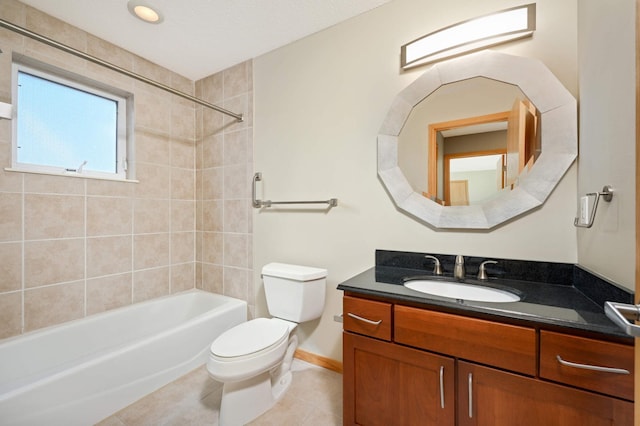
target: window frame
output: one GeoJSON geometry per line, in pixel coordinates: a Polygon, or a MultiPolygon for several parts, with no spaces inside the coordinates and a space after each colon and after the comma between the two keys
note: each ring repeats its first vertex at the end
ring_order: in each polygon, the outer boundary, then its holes
{"type": "Polygon", "coordinates": [[[67,176],[93,178],[123,181],[135,179],[132,166],[134,147],[133,134],[133,94],[78,74],[20,55],[14,55],[12,63],[12,96],[14,104],[14,114],[12,125],[12,164],[11,169],[15,171],[67,176]],[[24,163],[18,162],[18,106],[19,102],[18,89],[18,76],[20,72],[44,79],[60,85],[66,86],[74,90],[78,90],[116,102],[117,107],[116,118],[116,138],[114,142],[116,146],[116,168],[114,173],[84,169],[79,173],[76,168],[80,164],[62,167],[40,164],[24,163]]]}

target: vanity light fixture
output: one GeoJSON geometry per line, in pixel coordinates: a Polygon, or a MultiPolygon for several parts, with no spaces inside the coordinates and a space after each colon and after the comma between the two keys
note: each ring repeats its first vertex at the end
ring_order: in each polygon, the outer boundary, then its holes
{"type": "Polygon", "coordinates": [[[157,24],[162,23],[164,19],[160,11],[147,3],[143,1],[139,0],[129,0],[127,4],[128,10],[132,14],[137,18],[143,21],[148,23],[157,24]]]}
{"type": "Polygon", "coordinates": [[[406,69],[438,61],[510,41],[531,36],[535,29],[536,3],[507,9],[487,15],[462,22],[433,32],[401,46],[401,68],[406,69]]]}

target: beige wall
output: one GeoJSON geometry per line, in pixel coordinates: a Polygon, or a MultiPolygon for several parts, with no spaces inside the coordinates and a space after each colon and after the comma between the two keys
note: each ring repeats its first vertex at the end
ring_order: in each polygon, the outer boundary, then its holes
{"type": "MultiPolygon", "coordinates": [[[[426,70],[421,68],[404,73],[399,71],[400,45],[451,23],[523,3],[508,0],[427,2],[416,0],[395,0],[375,10],[262,56],[254,60],[254,93],[255,97],[254,158],[255,170],[263,173],[262,198],[281,199],[318,199],[337,197],[340,205],[329,212],[304,209],[254,211],[254,259],[258,314],[267,315],[259,272],[264,263],[277,261],[324,267],[329,270],[326,307],[323,319],[301,326],[301,348],[334,359],[341,359],[341,324],[333,321],[333,315],[341,313],[341,293],[335,289],[337,284],[374,265],[374,249],[385,249],[430,252],[575,263],[577,259],[576,231],[573,225],[576,209],[576,165],[571,168],[543,206],[521,218],[490,232],[435,231],[397,210],[376,175],[376,138],[380,126],[396,94],[426,70]]],[[[533,38],[494,48],[499,51],[541,59],[572,93],[577,96],[577,1],[542,0],[537,2],[537,30],[533,38]]]]}
{"type": "Polygon", "coordinates": [[[14,51],[132,92],[135,97],[135,166],[139,183],[131,183],[9,172],[3,169],[11,166],[11,120],[0,120],[0,294],[0,338],[6,337],[194,287],[232,295],[248,300],[253,294],[249,285],[251,221],[248,217],[247,169],[251,169],[251,63],[242,64],[195,83],[18,2],[10,0],[0,2],[0,17],[189,94],[197,93],[210,101],[244,113],[249,119],[239,123],[177,97],[0,28],[0,101],[11,103],[11,56],[14,51]]]}
{"type": "Polygon", "coordinates": [[[610,203],[600,202],[593,227],[589,229],[579,229],[577,235],[579,264],[629,289],[634,289],[635,252],[635,225],[635,151],[636,147],[635,124],[636,117],[635,98],[635,64],[637,48],[635,44],[635,0],[618,0],[607,2],[596,0],[581,0],[579,4],[580,134],[580,151],[578,181],[578,195],[602,190],[604,185],[611,185],[614,189],[614,197],[610,203]]]}

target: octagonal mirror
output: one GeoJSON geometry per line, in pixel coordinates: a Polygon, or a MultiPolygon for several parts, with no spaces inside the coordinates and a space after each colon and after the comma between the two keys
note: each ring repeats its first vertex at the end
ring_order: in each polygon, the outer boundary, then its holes
{"type": "Polygon", "coordinates": [[[397,95],[378,135],[378,174],[398,209],[435,228],[454,229],[490,229],[520,216],[543,204],[577,156],[577,116],[575,99],[543,63],[537,60],[489,51],[484,51],[435,65],[397,95]]]}

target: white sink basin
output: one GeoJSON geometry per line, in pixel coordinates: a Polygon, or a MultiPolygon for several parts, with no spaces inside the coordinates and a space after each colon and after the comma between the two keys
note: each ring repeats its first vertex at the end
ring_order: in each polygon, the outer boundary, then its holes
{"type": "Polygon", "coordinates": [[[410,289],[435,296],[472,301],[505,303],[503,302],[516,302],[520,300],[519,296],[508,291],[483,286],[453,282],[430,280],[413,280],[404,283],[404,286],[410,289]]]}

